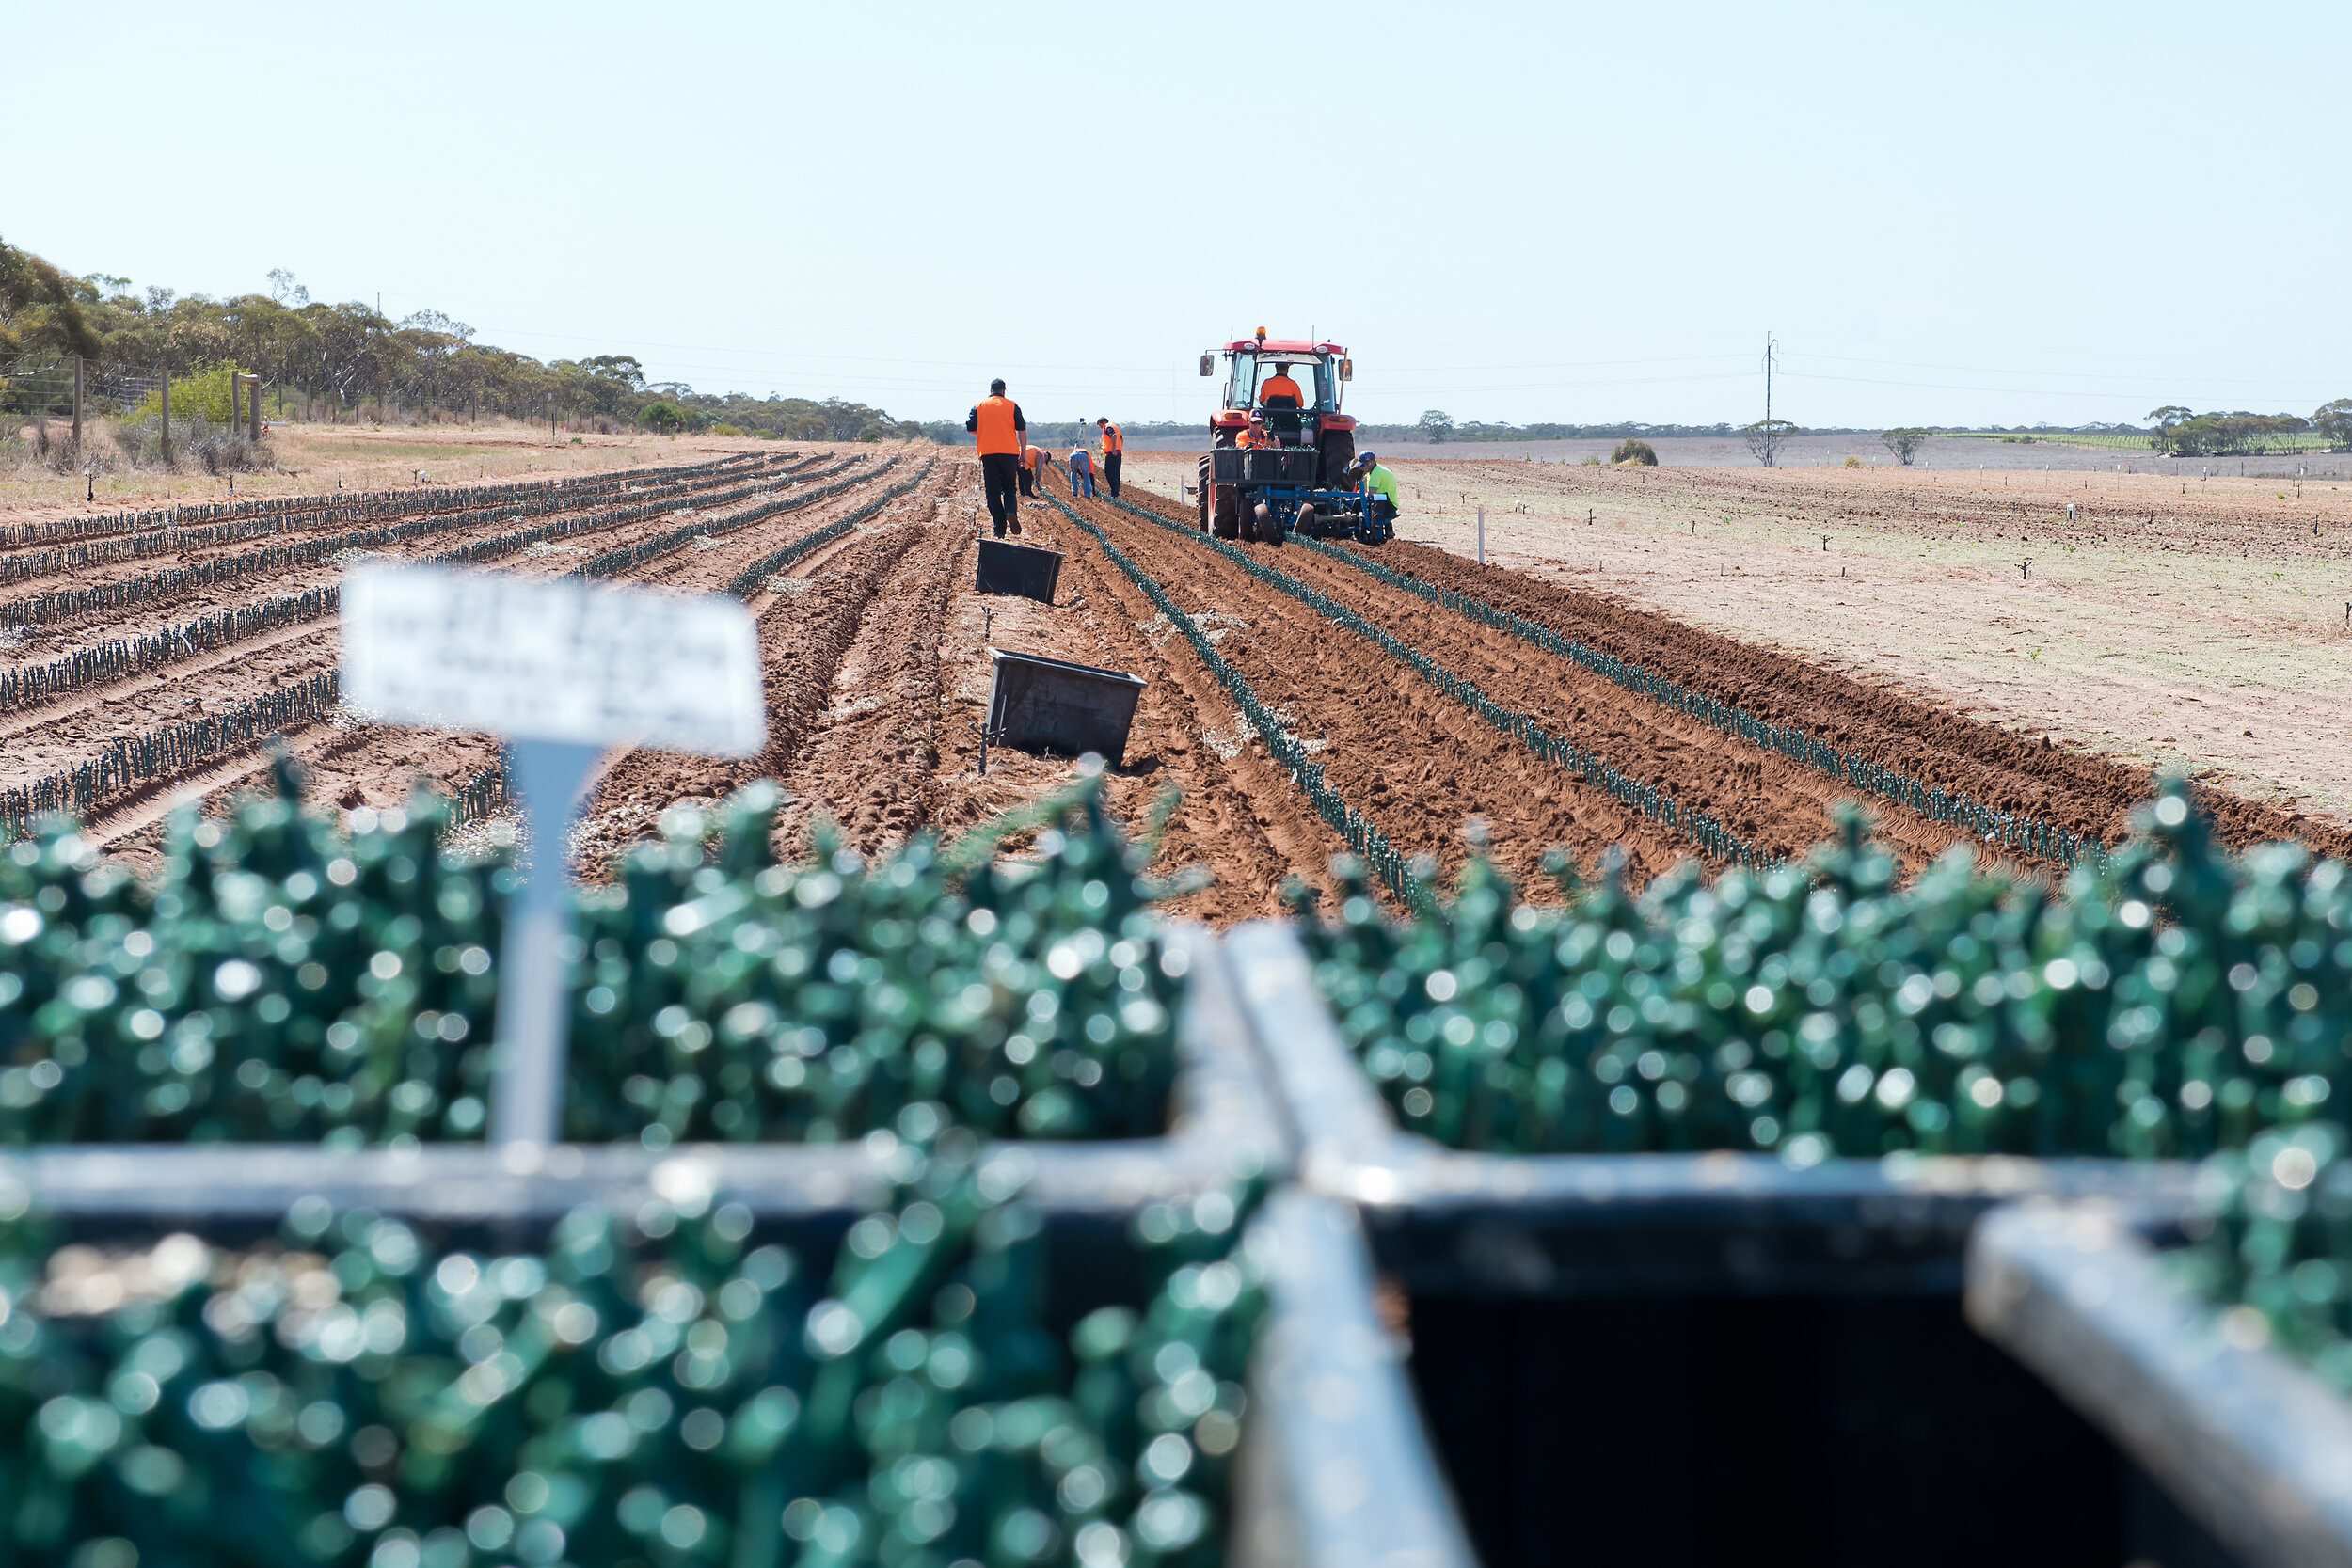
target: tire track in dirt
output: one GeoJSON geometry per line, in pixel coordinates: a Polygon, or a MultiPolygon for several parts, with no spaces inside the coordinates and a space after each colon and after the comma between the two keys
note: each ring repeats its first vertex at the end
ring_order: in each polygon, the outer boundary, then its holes
{"type": "MultiPolygon", "coordinates": [[[[717,759],[647,751],[628,752],[609,765],[589,796],[571,850],[575,875],[600,879],[627,847],[653,831],[661,812],[678,803],[711,803],[759,777],[783,779],[824,719],[834,673],[854,643],[868,608],[901,561],[933,531],[930,523],[904,517],[868,531],[852,531],[841,551],[796,562],[787,579],[807,582],[806,590],[771,594],[755,602],[769,731],[767,746],[755,758],[717,759]]],[[[824,509],[838,515],[872,499],[853,490],[824,509]]],[[[939,472],[912,500],[937,495],[948,477],[939,472]]],[[[794,518],[811,524],[795,534],[825,526],[823,520],[794,513],[794,518]]],[[[717,564],[695,562],[695,569],[725,579],[717,564]]]]}
{"type": "Polygon", "coordinates": [[[782,775],[787,802],[779,816],[775,840],[778,852],[792,860],[806,855],[814,824],[820,816],[834,824],[848,847],[871,859],[895,847],[930,822],[942,717],[941,652],[958,568],[971,547],[959,520],[951,523],[944,497],[934,490],[919,519],[911,516],[899,526],[919,530],[919,538],[895,563],[861,612],[852,641],[829,676],[827,705],[793,763],[782,775]]]}

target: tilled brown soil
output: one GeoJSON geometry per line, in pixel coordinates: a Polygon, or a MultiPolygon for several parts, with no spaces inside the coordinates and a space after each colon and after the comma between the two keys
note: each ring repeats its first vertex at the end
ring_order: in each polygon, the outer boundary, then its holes
{"type": "MultiPolygon", "coordinates": [[[[789,778],[811,738],[826,722],[834,677],[882,587],[911,555],[936,575],[956,540],[936,522],[938,495],[950,483],[953,470],[942,468],[923,490],[905,499],[898,517],[850,536],[840,547],[796,563],[784,579],[807,586],[771,592],[755,601],[769,729],[767,745],[756,757],[732,760],[691,757],[667,752],[635,752],[611,763],[592,794],[572,849],[576,866],[585,874],[598,875],[626,846],[651,831],[661,811],[679,803],[709,804],[756,778],[789,778]],[[910,504],[929,500],[930,515],[910,504]]],[[[794,531],[813,531],[820,521],[794,531]]]]}
{"type": "MultiPolygon", "coordinates": [[[[785,784],[776,848],[804,854],[824,820],[849,847],[876,856],[925,830],[951,835],[1072,780],[1075,759],[991,749],[984,775],[978,748],[993,645],[1136,673],[1147,681],[1127,749],[1106,775],[1111,808],[1136,829],[1168,811],[1150,870],[1186,878],[1173,909],[1220,924],[1274,911],[1287,877],[1325,887],[1342,841],[1243,721],[1233,699],[1187,642],[1089,534],[1041,501],[1025,504],[1023,540],[1066,555],[1054,605],[976,593],[975,541],[986,528],[968,452],[912,453],[882,483],[898,483],[936,457],[926,484],[788,568],[755,599],[771,729],[762,755],[736,763],[641,752],[607,758],[570,850],[576,869],[596,876],[675,803],[709,803],[762,775],[785,784]]],[[[1096,500],[1076,506],[1184,609],[1324,770],[1327,783],[1404,849],[1457,870],[1474,832],[1524,888],[1542,889],[1546,849],[1562,846],[1587,875],[1613,847],[1636,883],[1698,853],[1693,843],[1505,736],[1405,664],[1204,545],[1096,500]]],[[[2151,778],[1731,637],[1425,546],[1396,543],[1372,553],[1379,562],[1517,613],[1649,671],[1984,802],[2116,839],[2151,778]]],[[[1581,667],[1311,550],[1263,550],[1263,559],[1686,808],[1706,811],[1764,854],[1795,856],[1828,835],[1843,783],[1640,697],[1581,667]]],[[[116,736],[232,704],[334,665],[332,620],[274,630],[149,675],[0,721],[7,783],[92,755],[116,736]]],[[[450,789],[497,760],[490,737],[389,729],[344,719],[302,729],[287,740],[320,803],[389,806],[421,773],[450,789]]],[[[866,504],[882,487],[867,483],[814,505],[637,563],[624,579],[685,592],[715,592],[755,559],[866,504]]],[[[256,783],[266,765],[260,748],[110,803],[93,830],[118,851],[149,852],[175,797],[215,797],[256,783]]],[[[58,636],[85,639],[280,594],[326,567],[244,582],[58,636]]],[[[2321,848],[2352,852],[2352,837],[2218,793],[2211,798],[2228,838],[2240,843],[2299,832],[2321,848]]],[[[664,515],[573,537],[560,549],[498,562],[502,570],[557,574],[596,551],[653,537],[691,519],[664,515]]],[[[1872,799],[1880,836],[1912,866],[1962,840],[1953,829],[1872,799]]],[[[1126,499],[1189,526],[1189,511],[1130,487],[1126,499]]],[[[12,658],[56,657],[27,642],[12,658]]],[[[411,546],[441,549],[472,531],[411,546]]]]}
{"type": "MultiPolygon", "coordinates": [[[[1380,548],[1378,560],[1431,582],[1471,595],[1778,724],[1795,724],[1843,751],[1853,751],[2003,812],[2027,813],[2113,843],[2124,835],[2132,807],[2149,799],[2156,784],[2150,770],[2060,748],[1810,663],[1647,611],[1421,545],[1396,542],[1380,548]]],[[[2237,846],[2298,837],[2326,853],[2352,854],[2352,831],[2219,790],[2201,795],[2225,841],[2237,846]]]]}
{"type": "MultiPolygon", "coordinates": [[[[191,702],[215,709],[335,663],[335,625],[330,619],[286,634],[271,634],[198,662],[192,679],[187,666],[174,666],[122,685],[116,692],[72,698],[49,712],[16,716],[30,754],[70,746],[87,756],[119,735],[199,711],[191,702]]],[[[382,807],[400,801],[419,779],[451,791],[499,760],[499,744],[488,736],[382,727],[340,715],[331,721],[297,728],[284,742],[307,775],[309,795],[316,802],[382,807]]],[[[687,591],[715,591],[755,557],[792,538],[816,531],[869,499],[877,486],[863,483],[843,493],[714,540],[701,541],[639,563],[618,578],[687,591]]],[[[93,836],[116,851],[135,857],[152,850],[169,809],[182,799],[217,797],[258,783],[267,765],[259,747],[181,778],[160,781],[109,801],[89,825],[93,836]]],[[[587,543],[558,551],[509,558],[501,568],[528,575],[553,575],[571,569],[584,554],[652,537],[693,519],[664,514],[573,537],[587,543]]],[[[756,498],[708,514],[714,524],[758,501],[756,498]]],[[[284,591],[274,581],[263,592],[284,591]]]]}

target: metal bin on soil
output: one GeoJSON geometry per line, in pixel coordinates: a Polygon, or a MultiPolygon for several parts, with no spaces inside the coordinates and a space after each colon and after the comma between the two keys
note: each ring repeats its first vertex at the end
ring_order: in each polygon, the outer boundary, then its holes
{"type": "Polygon", "coordinates": [[[1058,574],[1066,556],[1059,552],[984,538],[979,541],[975,584],[977,592],[1026,596],[1051,605],[1057,590],[1058,574]]]}
{"type": "Polygon", "coordinates": [[[1134,674],[992,647],[993,674],[986,722],[991,742],[1018,748],[1046,750],[1074,755],[1096,752],[1114,767],[1120,763],[1145,681],[1134,674]]]}
{"type": "Polygon", "coordinates": [[[1971,1323],[2035,1371],[2151,1474],[2242,1560],[2273,1568],[2352,1564],[2352,1402],[2299,1366],[2234,1327],[2230,1318],[2165,1275],[2160,1254],[2170,1218],[2166,1212],[2110,1202],[2034,1203],[1997,1211],[1978,1228],[1967,1260],[1966,1307],[1971,1323]]]}
{"type": "MultiPolygon", "coordinates": [[[[1963,1258],[1973,1226],[1992,1207],[2029,1196],[2114,1194],[2178,1212],[2189,1195],[2185,1167],[2009,1159],[1831,1160],[1804,1171],[1758,1155],[1511,1156],[1460,1152],[1400,1130],[1322,1004],[1305,954],[1287,927],[1260,922],[1231,932],[1226,944],[1245,1008],[1293,1120],[1302,1185],[1358,1205],[1379,1269],[1409,1306],[1413,1384],[1482,1560],[1492,1568],[1553,1560],[1572,1538],[1581,1561],[1656,1564],[1745,1560],[1828,1563],[2126,1562],[2135,1550],[2206,1542],[2125,1457],[2025,1370],[1968,1328],[1960,1309],[1963,1258]]],[[[2216,1560],[2149,1551],[2166,1563],[2216,1560]]]]}

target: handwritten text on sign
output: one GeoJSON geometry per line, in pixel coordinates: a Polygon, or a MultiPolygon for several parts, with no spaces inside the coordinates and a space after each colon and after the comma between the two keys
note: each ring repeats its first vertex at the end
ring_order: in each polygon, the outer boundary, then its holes
{"type": "Polygon", "coordinates": [[[733,600],[422,567],[377,567],[347,576],[341,594],[343,695],[348,705],[390,721],[487,731],[511,738],[645,746],[722,756],[753,755],[766,741],[755,629],[747,609],[733,600]]]}

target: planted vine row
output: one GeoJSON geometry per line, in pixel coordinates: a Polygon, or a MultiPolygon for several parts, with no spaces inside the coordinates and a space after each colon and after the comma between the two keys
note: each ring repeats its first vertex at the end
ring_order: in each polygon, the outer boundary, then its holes
{"type": "Polygon", "coordinates": [[[894,500],[915,489],[929,477],[937,460],[932,459],[912,479],[891,488],[853,513],[763,556],[731,579],[724,591],[733,596],[748,599],[757,593],[768,578],[807,553],[850,531],[894,500]]]}
{"type": "MultiPolygon", "coordinates": [[[[313,494],[42,519],[0,527],[0,549],[119,534],[167,531],[226,521],[278,518],[329,512],[356,517],[404,515],[421,511],[473,510],[527,501],[557,489],[590,494],[619,488],[646,478],[707,473],[760,460],[758,454],[735,454],[700,465],[642,467],[585,475],[465,486],[430,486],[366,492],[339,492],[331,497],[313,494]]],[[[818,453],[796,461],[812,463],[832,454],[818,453]]]]}
{"type": "Polygon", "coordinates": [[[1406,664],[1493,727],[1547,760],[1575,771],[1583,782],[1670,829],[1681,832],[1708,854],[1736,864],[1760,868],[1776,863],[1706,812],[1680,807],[1668,792],[1625,773],[1597,753],[1549,734],[1530,716],[1492,701],[1475,683],[1453,672],[1327,595],[1228,543],[1115,499],[1111,505],[1196,543],[1205,543],[1249,573],[1406,664]]]}
{"type": "MultiPolygon", "coordinates": [[[[572,495],[556,491],[520,508],[504,506],[448,515],[429,515],[281,545],[83,589],[42,594],[0,604],[0,627],[24,628],[183,595],[204,586],[310,565],[350,550],[374,548],[534,513],[574,511],[579,503],[572,495]]],[[[711,483],[723,483],[733,475],[706,473],[694,481],[665,485],[643,501],[598,514],[603,528],[642,518],[711,483]]],[[[767,477],[705,497],[704,505],[721,505],[769,490],[780,483],[795,483],[841,470],[862,456],[818,474],[796,475],[783,481],[767,477]]]]}
{"type": "MultiPolygon", "coordinates": [[[[1859,753],[1841,752],[1796,726],[1774,723],[1491,605],[1370,559],[1361,553],[1301,536],[1295,541],[1330,559],[1341,561],[1389,585],[1518,638],[1645,697],[1754,744],[1781,753],[1916,812],[1933,821],[1960,826],[2002,848],[2069,866],[2106,852],[2095,835],[2078,834],[2031,815],[1998,812],[1964,795],[1951,793],[1859,753]]],[[[1136,514],[1173,527],[1149,512],[1136,514]]]]}
{"type": "Polygon", "coordinates": [[[1434,910],[1436,902],[1422,876],[1370,818],[1348,804],[1324,780],[1322,767],[1285,732],[1280,721],[1258,698],[1247,681],[1218,653],[1192,618],[1146,573],[1110,541],[1104,531],[1048,493],[1042,497],[1093,538],[1110,561],[1136,584],[1185,640],[1240,708],[1242,716],[1279,764],[1290,769],[1292,782],[1305,794],[1320,817],[1344,840],[1396,898],[1414,910],[1434,910]]]}
{"type": "Polygon", "coordinates": [[[60,812],[84,813],[115,795],[159,779],[168,778],[250,747],[272,734],[330,717],[339,703],[340,674],[330,670],[291,687],[259,695],[224,713],[170,722],[116,740],[92,760],[37,779],[29,785],[0,791],[0,836],[18,839],[38,817],[60,812]]]}
{"type": "MultiPolygon", "coordinates": [[[[339,673],[329,670],[284,691],[265,694],[225,715],[168,723],[117,740],[93,760],[40,778],[27,785],[0,792],[0,841],[21,838],[40,816],[60,811],[87,814],[119,793],[243,751],[269,735],[331,717],[339,700],[339,673]]],[[[899,460],[895,456],[876,468],[817,491],[757,506],[721,521],[684,525],[633,549],[606,552],[568,575],[583,578],[604,578],[681,546],[697,535],[732,531],[869,482],[899,460]]],[[[510,553],[552,533],[629,521],[664,500],[548,523],[428,557],[430,564],[471,562],[510,553]]],[[[502,769],[478,774],[462,796],[469,812],[490,812],[506,795],[502,769]]],[[[919,482],[921,475],[822,533],[833,538],[919,482]]],[[[334,607],[338,589],[313,590],[327,610],[334,607]]],[[[803,550],[819,541],[795,542],[803,550]]],[[[854,458],[824,473],[853,466],[854,458]]]]}

